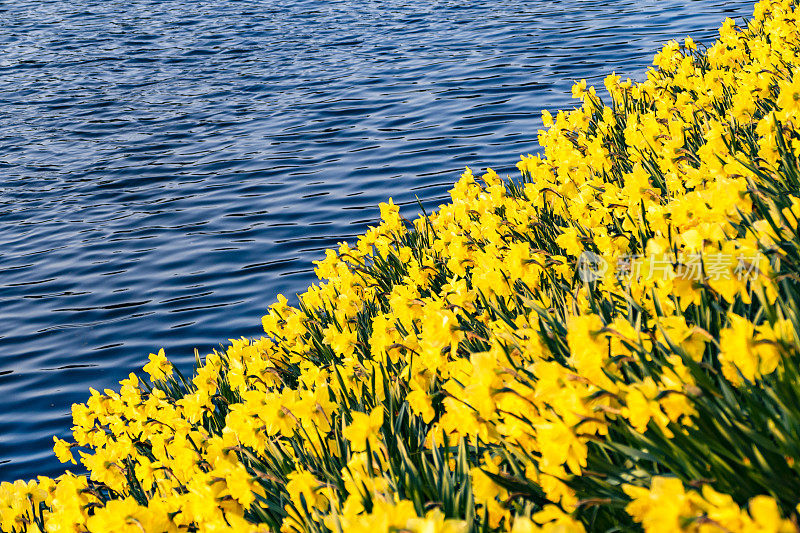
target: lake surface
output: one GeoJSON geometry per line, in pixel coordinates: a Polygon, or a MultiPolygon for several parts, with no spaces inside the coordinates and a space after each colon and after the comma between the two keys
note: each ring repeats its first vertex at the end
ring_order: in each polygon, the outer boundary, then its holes
{"type": "Polygon", "coordinates": [[[314,280],[312,261],[323,256],[323,250],[360,233],[378,217],[377,204],[392,196],[413,217],[417,196],[429,210],[440,204],[465,165],[512,174],[519,154],[536,152],[540,110],[569,107],[572,81],[582,78],[598,85],[611,70],[639,80],[661,42],[688,35],[710,44],[722,19],[751,15],[751,1],[633,0],[574,1],[512,0],[474,4],[459,1],[367,0],[178,1],[174,0],[18,1],[0,4],[0,480],[62,472],[64,467],[51,455],[52,434],[67,435],[70,404],[86,400],[89,387],[108,388],[145,363],[148,353],[161,347],[187,371],[192,365],[195,346],[204,354],[228,338],[260,335],[260,317],[278,293],[296,294],[314,280]]]}

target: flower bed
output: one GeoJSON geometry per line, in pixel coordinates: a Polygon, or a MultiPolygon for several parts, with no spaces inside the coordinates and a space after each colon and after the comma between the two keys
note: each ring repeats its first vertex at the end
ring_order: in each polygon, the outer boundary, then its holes
{"type": "Polygon", "coordinates": [[[572,89],[581,107],[543,118],[548,130],[539,133],[545,156],[523,156],[518,180],[503,180],[490,170],[479,183],[468,169],[452,189],[452,202],[410,223],[391,202],[381,205],[382,222],[350,246],[343,244],[316,265],[321,282],[300,296],[298,309],[281,296],[263,319],[264,338],[233,340],[226,351],[208,355],[190,379],[178,374],[160,350],[145,367],[149,382],[132,375],[115,391],[93,392],[87,403],[73,406],[73,443],[56,439],[55,452],[64,463],[79,459],[90,473],[0,484],[0,528],[4,531],[417,531],[421,532],[626,530],[667,531],[796,531],[800,498],[800,192],[800,37],[794,1],[759,2],[747,28],[726,20],[714,45],[701,51],[691,39],[666,44],[641,84],[607,77],[608,103],[582,81],[572,89]]]}

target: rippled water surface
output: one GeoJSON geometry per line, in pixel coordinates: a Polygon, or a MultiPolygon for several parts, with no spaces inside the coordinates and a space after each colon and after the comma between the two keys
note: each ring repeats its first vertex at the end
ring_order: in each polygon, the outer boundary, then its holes
{"type": "Polygon", "coordinates": [[[227,338],[259,335],[260,315],[278,293],[295,294],[314,280],[312,263],[324,249],[361,232],[378,216],[377,204],[391,196],[413,216],[416,196],[429,208],[440,204],[464,165],[511,173],[520,153],[535,152],[540,109],[568,107],[571,82],[582,77],[598,85],[611,70],[639,79],[661,42],[691,34],[699,41],[711,42],[722,19],[750,15],[751,1],[634,0],[570,1],[516,0],[476,3],[456,1],[370,0],[182,1],[178,0],[20,1],[0,3],[0,419],[0,480],[62,471],[50,451],[52,434],[66,435],[70,403],[86,399],[89,387],[107,388],[143,365],[149,352],[161,348],[188,370],[196,346],[203,354],[227,338]]]}

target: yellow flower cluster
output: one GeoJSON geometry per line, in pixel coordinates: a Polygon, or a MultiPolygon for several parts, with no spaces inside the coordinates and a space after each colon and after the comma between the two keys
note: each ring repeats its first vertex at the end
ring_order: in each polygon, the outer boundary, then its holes
{"type": "Polygon", "coordinates": [[[731,496],[719,493],[708,485],[703,486],[701,492],[693,491],[686,491],[678,479],[666,477],[653,477],[650,489],[628,486],[623,489],[633,500],[625,509],[644,525],[645,531],[669,533],[683,529],[685,524],[694,524],[692,528],[701,531],[754,531],[793,532],[797,531],[797,526],[790,521],[782,518],[776,502],[767,496],[756,496],[748,502],[749,511],[742,511],[731,496]]]}
{"type": "Polygon", "coordinates": [[[264,338],[232,340],[226,351],[208,355],[190,380],[178,373],[160,350],[145,367],[149,383],[132,374],[117,390],[93,391],[87,403],[73,406],[73,443],[55,439],[54,451],[63,462],[82,462],[89,475],[0,484],[0,528],[4,531],[259,531],[560,532],[615,529],[776,532],[797,530],[800,495],[800,172],[800,13],[793,0],[762,0],[746,28],[726,19],[717,42],[702,51],[692,39],[665,45],[641,84],[606,77],[607,103],[582,80],[572,90],[581,105],[569,112],[543,113],[542,155],[522,157],[520,180],[503,180],[491,169],[478,182],[468,168],[451,192],[452,202],[409,223],[392,202],[380,205],[382,222],[351,245],[341,244],[316,265],[320,282],[301,295],[295,308],[282,295],[263,318],[264,338]]]}

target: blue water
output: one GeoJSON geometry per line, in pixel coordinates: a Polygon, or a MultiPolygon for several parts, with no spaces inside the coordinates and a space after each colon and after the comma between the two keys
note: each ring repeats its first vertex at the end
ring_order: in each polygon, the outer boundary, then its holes
{"type": "Polygon", "coordinates": [[[599,85],[610,71],[640,79],[660,43],[689,34],[710,43],[722,18],[750,15],[751,1],[621,0],[464,2],[452,0],[274,0],[270,1],[18,0],[0,4],[0,390],[0,480],[64,471],[51,454],[52,434],[67,435],[70,404],[86,399],[89,387],[108,388],[143,365],[149,352],[161,347],[185,369],[191,368],[195,346],[204,354],[228,338],[260,334],[260,317],[277,293],[296,294],[314,280],[311,261],[322,257],[322,250],[363,231],[378,215],[377,204],[391,196],[413,216],[417,196],[428,209],[439,205],[465,165],[511,173],[520,153],[535,152],[540,110],[568,107],[571,82],[582,77],[599,85]]]}

